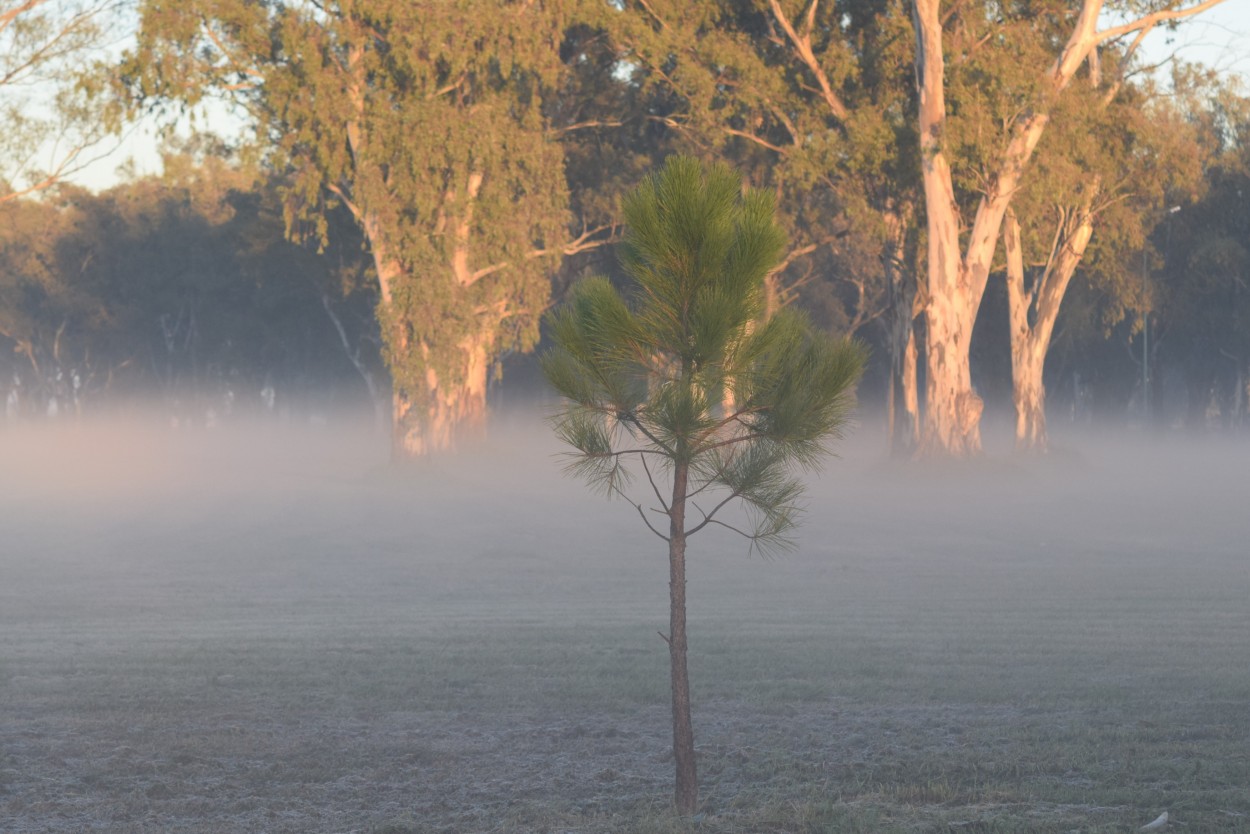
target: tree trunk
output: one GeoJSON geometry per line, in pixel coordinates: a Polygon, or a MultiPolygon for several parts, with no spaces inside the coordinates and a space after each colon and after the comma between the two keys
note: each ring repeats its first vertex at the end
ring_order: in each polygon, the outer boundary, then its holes
{"type": "Polygon", "coordinates": [[[392,377],[392,460],[405,460],[452,448],[457,438],[479,433],[484,427],[486,416],[486,393],[491,357],[488,349],[493,344],[497,322],[482,322],[483,329],[461,341],[456,354],[458,366],[442,373],[429,364],[430,346],[412,336],[410,324],[403,320],[393,301],[393,289],[404,267],[390,252],[380,228],[372,215],[364,214],[361,224],[369,238],[380,288],[378,315],[385,338],[387,359],[392,377]]]}
{"type": "Polygon", "coordinates": [[[890,301],[887,332],[890,355],[890,380],[887,395],[887,434],[890,454],[909,454],[919,446],[920,421],[917,384],[917,357],[914,325],[917,290],[915,273],[908,269],[912,264],[907,257],[907,224],[904,219],[913,213],[908,209],[904,214],[892,208],[883,213],[887,229],[887,241],[884,262],[890,301]]]}
{"type": "Polygon", "coordinates": [[[1034,340],[1027,340],[1022,344],[1017,344],[1016,333],[1013,324],[1012,348],[1013,400],[1016,412],[1016,445],[1019,450],[1029,452],[1046,452],[1048,443],[1045,412],[1045,388],[1043,381],[1045,352],[1034,340]]]}
{"type": "Polygon", "coordinates": [[[921,452],[964,456],[979,453],[981,449],[979,423],[983,408],[982,400],[973,390],[970,377],[969,350],[972,326],[966,314],[968,304],[964,293],[955,291],[949,299],[934,296],[926,307],[926,389],[925,423],[921,446],[921,452]]]}
{"type": "Polygon", "coordinates": [[[919,448],[921,437],[921,419],[919,403],[918,378],[918,354],[914,324],[907,328],[906,339],[902,357],[900,381],[900,391],[902,399],[902,413],[903,419],[900,429],[906,439],[906,449],[913,451],[919,448]]]}
{"type": "Polygon", "coordinates": [[[1093,219],[1091,207],[1100,183],[1095,179],[1082,206],[1075,211],[1061,210],[1058,229],[1046,264],[1031,286],[1026,287],[1019,225],[1013,213],[1008,212],[1003,233],[1007,265],[1007,280],[1014,405],[1016,410],[1016,445],[1019,450],[1043,453],[1047,448],[1045,407],[1044,364],[1063,297],[1091,239],[1093,219]]]}
{"type": "MultiPolygon", "coordinates": [[[[426,365],[421,388],[415,397],[398,385],[394,389],[392,454],[397,459],[413,458],[453,448],[457,440],[483,431],[486,418],[486,394],[489,366],[487,351],[489,339],[486,334],[462,341],[460,355],[462,364],[456,375],[459,379],[441,377],[437,370],[426,365]]],[[[406,357],[404,361],[410,363],[416,361],[416,357],[406,357]]],[[[422,345],[423,361],[429,349],[422,345]]],[[[397,357],[392,361],[402,361],[397,357]]]]}
{"type": "Polygon", "coordinates": [[[374,376],[365,363],[358,346],[353,346],[342,321],[333,308],[328,295],[322,294],[323,307],[339,335],[341,344],[347,357],[365,384],[374,416],[374,431],[380,435],[385,429],[386,421],[385,405],[374,376]]]}
{"type": "Polygon", "coordinates": [[[1010,142],[985,179],[989,184],[970,227],[966,250],[961,246],[960,221],[949,165],[944,153],[945,101],[940,0],[914,0],[913,15],[916,40],[915,66],[919,103],[919,135],[929,236],[928,261],[925,429],[921,448],[927,451],[958,455],[980,451],[979,420],[983,404],[972,389],[968,364],[970,340],[1005,214],[1050,119],[1049,108],[1068,85],[1091,51],[1103,40],[1193,13],[1207,3],[1183,11],[1171,10],[1150,14],[1132,23],[1099,32],[1096,27],[1103,0],[1084,0],[1065,47],[1050,68],[1042,73],[1043,93],[1040,107],[1030,108],[1010,127],[1010,142]]]}
{"type": "Polygon", "coordinates": [[[916,36],[916,78],[919,97],[919,120],[923,183],[928,227],[928,276],[925,308],[926,326],[926,384],[925,423],[921,451],[961,455],[980,452],[979,420],[981,411],[980,399],[972,390],[969,366],[969,344],[975,315],[981,295],[961,256],[960,225],[950,169],[942,148],[945,122],[944,67],[939,0],[916,0],[913,8],[916,36]]]}
{"type": "Polygon", "coordinates": [[[667,638],[670,652],[673,730],[673,745],[676,775],[675,786],[675,809],[682,814],[693,814],[697,806],[698,794],[697,772],[691,716],[690,693],[687,660],[685,550],[686,540],[684,519],[688,472],[688,463],[679,460],[674,467],[674,479],[670,517],[669,555],[670,565],[670,632],[667,638]]]}

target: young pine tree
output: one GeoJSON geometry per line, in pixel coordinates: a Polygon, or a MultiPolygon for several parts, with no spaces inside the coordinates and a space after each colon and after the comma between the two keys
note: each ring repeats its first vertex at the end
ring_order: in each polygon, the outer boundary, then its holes
{"type": "Polygon", "coordinates": [[[770,194],[742,188],[738,175],[723,166],[705,167],[695,159],[676,157],[644,181],[625,201],[626,232],[620,263],[636,286],[629,301],[601,277],[578,284],[569,303],[550,317],[554,346],[543,358],[545,375],[567,402],[554,420],[558,436],[576,450],[569,469],[606,493],[626,497],[654,533],[668,543],[670,570],[670,648],[677,811],[690,815],[696,808],[698,791],[687,666],[685,554],[687,538],[713,523],[732,528],[761,550],[787,546],[803,488],[792,470],[815,466],[844,424],[866,356],[859,344],[818,334],[803,315],[788,308],[761,324],[765,276],[777,267],[784,242],[770,194]],[[625,491],[635,474],[641,474],[667,522],[655,527],[641,504],[625,491]],[[736,501],[745,508],[750,525],[730,524],[717,515],[736,501]]]}

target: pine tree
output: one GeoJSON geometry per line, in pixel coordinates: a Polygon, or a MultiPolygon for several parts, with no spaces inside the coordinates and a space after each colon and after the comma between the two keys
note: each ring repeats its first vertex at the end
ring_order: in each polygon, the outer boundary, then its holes
{"type": "Polygon", "coordinates": [[[770,194],[741,187],[739,176],[725,166],[705,167],[695,159],[676,157],[644,181],[625,201],[626,232],[620,263],[637,288],[628,301],[604,278],[587,279],[575,288],[572,300],[549,319],[555,346],[543,357],[545,375],[567,402],[554,422],[558,436],[576,450],[569,469],[606,493],[626,497],[654,534],[667,542],[670,567],[670,648],[677,811],[688,814],[697,808],[697,783],[687,666],[685,553],[687,538],[712,524],[733,528],[760,550],[789,546],[803,487],[792,471],[815,466],[844,425],[866,354],[860,345],[816,332],[802,313],[786,309],[759,325],[766,276],[778,266],[784,244],[770,194]],[[627,489],[635,472],[640,469],[668,525],[654,526],[642,504],[627,489]],[[736,502],[745,509],[749,525],[732,525],[717,515],[736,502]],[[686,521],[690,506],[700,515],[686,521]]]}

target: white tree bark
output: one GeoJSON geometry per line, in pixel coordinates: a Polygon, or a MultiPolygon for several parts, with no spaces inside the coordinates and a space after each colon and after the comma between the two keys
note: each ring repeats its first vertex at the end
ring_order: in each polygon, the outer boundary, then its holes
{"type": "Polygon", "coordinates": [[[943,149],[943,128],[946,117],[940,0],[913,0],[916,41],[916,81],[919,94],[919,127],[923,180],[929,231],[927,300],[925,310],[927,327],[925,423],[922,450],[954,455],[976,453],[981,449],[979,422],[982,405],[970,382],[969,350],[972,331],[991,268],[1004,217],[1050,118],[1050,109],[1100,43],[1135,32],[1142,33],[1161,23],[1191,16],[1225,1],[1207,0],[1185,8],[1164,10],[1100,31],[1097,27],[1104,0],[1083,0],[1073,30],[1056,61],[1042,73],[1042,95],[1010,128],[1006,149],[990,171],[988,185],[980,201],[965,246],[960,235],[961,224],[948,162],[943,149]]]}
{"type": "Polygon", "coordinates": [[[1044,364],[1063,297],[1091,239],[1093,228],[1092,202],[1097,189],[1095,185],[1082,207],[1072,211],[1060,211],[1059,225],[1048,261],[1031,283],[1027,285],[1018,222],[1009,212],[1004,229],[1004,244],[1006,255],[1014,405],[1016,410],[1016,445],[1020,450],[1042,452],[1047,448],[1045,407],[1044,364]]]}

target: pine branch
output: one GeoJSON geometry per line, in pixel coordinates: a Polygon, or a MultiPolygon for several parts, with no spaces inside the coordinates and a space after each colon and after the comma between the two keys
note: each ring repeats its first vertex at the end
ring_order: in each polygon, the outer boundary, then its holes
{"type": "Polygon", "coordinates": [[[693,501],[690,503],[697,508],[704,517],[703,521],[693,528],[683,534],[688,537],[698,532],[710,523],[723,523],[721,522],[715,522],[714,517],[722,508],[735,498],[740,497],[741,492],[734,490],[715,506],[710,513],[704,511],[693,501]]]}
{"type": "Polygon", "coordinates": [[[649,482],[663,510],[666,515],[671,514],[670,508],[664,499],[653,478],[644,456],[640,454],[640,460],[647,476],[649,482]]]}

